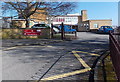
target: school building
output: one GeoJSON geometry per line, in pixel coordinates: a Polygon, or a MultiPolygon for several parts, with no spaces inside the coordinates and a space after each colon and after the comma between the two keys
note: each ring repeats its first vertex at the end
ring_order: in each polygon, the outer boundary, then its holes
{"type": "Polygon", "coordinates": [[[70,14],[59,16],[54,16],[53,20],[53,24],[56,25],[58,25],[62,23],[62,22],[67,25],[76,26],[78,27],[76,29],[79,31],[86,31],[95,30],[101,27],[102,26],[112,26],[112,20],[110,19],[96,20],[89,20],[87,16],[87,10],[82,10],[81,12],[81,16],[79,13],[75,14],[70,14]]]}

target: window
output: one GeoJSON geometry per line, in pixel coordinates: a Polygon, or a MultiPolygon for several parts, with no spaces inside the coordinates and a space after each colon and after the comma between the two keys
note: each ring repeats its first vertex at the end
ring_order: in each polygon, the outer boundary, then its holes
{"type": "Polygon", "coordinates": [[[56,18],[56,22],[58,22],[58,18],[56,18]]]}
{"type": "Polygon", "coordinates": [[[94,28],[98,28],[98,24],[94,24],[94,28]]]}
{"type": "Polygon", "coordinates": [[[81,25],[82,27],[82,24],[81,25]]]}
{"type": "Polygon", "coordinates": [[[59,18],[58,22],[60,22],[62,20],[59,18]]]}
{"type": "Polygon", "coordinates": [[[68,22],[68,18],[65,18],[65,22],[68,22]]]}

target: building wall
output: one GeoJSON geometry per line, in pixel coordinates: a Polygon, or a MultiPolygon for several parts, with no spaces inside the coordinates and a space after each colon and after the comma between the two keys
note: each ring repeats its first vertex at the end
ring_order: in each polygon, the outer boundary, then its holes
{"type": "Polygon", "coordinates": [[[53,22],[53,24],[61,24],[63,21],[64,24],[71,25],[78,25],[77,30],[80,31],[88,31],[93,29],[97,29],[101,27],[102,26],[106,26],[104,25],[111,26],[112,26],[112,20],[105,20],[107,19],[103,20],[88,20],[87,15],[87,10],[82,10],[81,13],[81,15],[76,15],[78,16],[72,15],[68,14],[70,15],[60,16],[54,17],[53,22]]]}
{"type": "MultiPolygon", "coordinates": [[[[37,10],[36,11],[32,16],[31,14],[30,18],[31,20],[29,24],[29,28],[31,28],[31,26],[33,26],[35,24],[42,23],[44,23],[42,22],[47,23],[47,18],[46,20],[47,16],[45,9],[39,9],[37,10]]],[[[25,26],[26,21],[21,17],[20,18],[22,19],[18,19],[12,20],[12,21],[14,25],[12,25],[18,27],[22,28],[26,28],[26,24],[25,26]]]]}
{"type": "MultiPolygon", "coordinates": [[[[77,14],[72,14],[74,15],[69,14],[69,15],[60,16],[52,17],[52,19],[49,19],[53,21],[51,23],[55,24],[59,24],[60,25],[63,21],[64,24],[71,25],[78,25],[78,26],[77,30],[80,31],[85,31],[93,29],[97,29],[101,27],[99,26],[105,26],[106,25],[111,26],[112,24],[112,20],[87,20],[87,10],[82,10],[81,13],[81,15],[77,14]]],[[[34,20],[30,23],[30,27],[35,24],[38,23],[39,23],[43,22],[48,23],[47,17],[47,13],[46,13],[45,9],[40,9],[36,11],[36,13],[30,16],[31,17],[29,18],[34,20]]],[[[24,28],[25,28],[25,21],[21,21],[19,22],[23,22],[22,23],[21,27],[24,28]]],[[[17,24],[20,25],[20,23],[17,24]]]]}
{"type": "Polygon", "coordinates": [[[55,17],[53,20],[53,24],[61,24],[63,21],[64,24],[71,25],[77,25],[78,23],[78,16],[57,16],[59,17],[55,17]]]}
{"type": "MultiPolygon", "coordinates": [[[[101,26],[112,26],[112,20],[89,20],[87,21],[83,21],[85,22],[81,21],[79,22],[78,25],[78,31],[82,31],[95,30],[99,29],[101,26]]],[[[81,17],[80,18],[81,20],[81,17]]]]}
{"type": "Polygon", "coordinates": [[[89,20],[87,20],[87,10],[82,10],[81,12],[81,16],[79,16],[78,27],[78,29],[76,30],[81,31],[88,31],[89,29],[89,20]]]}
{"type": "Polygon", "coordinates": [[[102,26],[106,26],[104,25],[108,26],[112,26],[112,20],[87,20],[87,11],[86,10],[82,10],[81,12],[81,16],[78,17],[78,29],[76,30],[81,31],[87,31],[100,28],[102,26]]]}
{"type": "Polygon", "coordinates": [[[89,21],[84,21],[86,22],[79,22],[77,31],[88,31],[89,29],[89,21]]]}
{"type": "Polygon", "coordinates": [[[82,19],[80,20],[84,21],[87,21],[87,10],[83,10],[81,11],[82,19]]]}
{"type": "Polygon", "coordinates": [[[47,14],[45,10],[46,9],[38,9],[40,10],[36,10],[36,11],[32,16],[31,14],[30,19],[33,19],[35,23],[39,23],[43,22],[47,23],[47,19],[45,18],[47,18],[47,14]]]}
{"type": "MultiPolygon", "coordinates": [[[[16,27],[22,28],[26,28],[26,24],[25,26],[26,21],[24,20],[12,20],[13,24],[13,28],[16,27]]],[[[30,21],[29,27],[30,29],[32,25],[33,26],[35,23],[32,21],[30,21]]]]}
{"type": "Polygon", "coordinates": [[[112,20],[90,20],[89,22],[90,26],[89,24],[90,28],[90,30],[94,29],[98,29],[102,26],[112,26],[112,20]]]}

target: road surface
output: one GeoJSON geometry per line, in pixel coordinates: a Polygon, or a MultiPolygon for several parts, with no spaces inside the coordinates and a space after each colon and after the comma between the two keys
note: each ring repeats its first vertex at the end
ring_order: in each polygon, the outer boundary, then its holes
{"type": "Polygon", "coordinates": [[[45,41],[47,40],[43,41],[34,39],[33,40],[29,39],[25,40],[2,40],[3,44],[2,51],[2,79],[5,80],[88,80],[89,76],[89,71],[91,70],[91,66],[94,60],[99,56],[100,56],[102,50],[108,49],[108,35],[91,33],[89,32],[79,32],[77,33],[78,39],[70,41],[45,41]],[[37,45],[26,45],[24,44],[34,43],[37,45]],[[40,43],[45,43],[41,45],[40,43]]]}

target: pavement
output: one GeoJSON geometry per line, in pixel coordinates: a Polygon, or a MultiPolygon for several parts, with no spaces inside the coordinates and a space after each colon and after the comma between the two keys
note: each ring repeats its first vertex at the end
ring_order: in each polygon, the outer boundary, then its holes
{"type": "Polygon", "coordinates": [[[76,40],[68,41],[57,40],[37,39],[12,39],[2,40],[2,68],[3,68],[2,72],[3,76],[2,79],[5,80],[39,80],[40,78],[43,80],[88,80],[89,76],[89,72],[91,69],[92,64],[97,57],[103,52],[101,51],[108,49],[108,39],[109,39],[108,35],[98,34],[87,32],[78,32],[77,34],[78,38],[76,40]]]}

